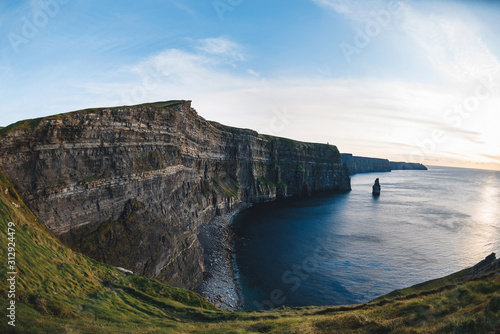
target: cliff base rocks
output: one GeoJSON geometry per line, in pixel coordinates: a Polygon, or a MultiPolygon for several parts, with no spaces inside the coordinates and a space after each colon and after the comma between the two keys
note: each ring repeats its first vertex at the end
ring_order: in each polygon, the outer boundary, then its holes
{"type": "Polygon", "coordinates": [[[209,223],[202,226],[198,235],[198,238],[204,250],[204,278],[203,282],[195,291],[199,293],[214,305],[223,309],[237,311],[242,309],[241,299],[234,265],[233,242],[233,233],[231,227],[232,219],[236,212],[214,217],[209,223]]]}

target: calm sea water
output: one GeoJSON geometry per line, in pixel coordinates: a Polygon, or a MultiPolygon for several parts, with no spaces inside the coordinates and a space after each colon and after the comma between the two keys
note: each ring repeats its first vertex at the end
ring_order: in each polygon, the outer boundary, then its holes
{"type": "Polygon", "coordinates": [[[322,195],[304,199],[292,199],[254,206],[235,217],[236,243],[236,260],[245,309],[250,310],[282,306],[335,305],[366,302],[388,292],[449,274],[477,263],[492,252],[500,252],[500,172],[440,167],[430,167],[428,171],[394,171],[390,173],[359,174],[352,177],[352,193],[336,195],[322,195]],[[371,187],[378,176],[383,191],[379,199],[371,196],[371,187]]]}

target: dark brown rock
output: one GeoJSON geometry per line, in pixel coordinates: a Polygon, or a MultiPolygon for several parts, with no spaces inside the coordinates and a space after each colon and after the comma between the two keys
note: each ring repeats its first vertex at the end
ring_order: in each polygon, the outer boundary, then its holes
{"type": "Polygon", "coordinates": [[[372,194],[375,196],[379,196],[381,192],[381,187],[379,182],[379,178],[378,177],[375,181],[375,182],[372,188],[372,194]]]}
{"type": "Polygon", "coordinates": [[[471,268],[467,273],[464,278],[469,279],[480,277],[482,275],[488,274],[492,272],[500,270],[500,259],[496,259],[496,254],[492,253],[480,262],[471,268]]]}

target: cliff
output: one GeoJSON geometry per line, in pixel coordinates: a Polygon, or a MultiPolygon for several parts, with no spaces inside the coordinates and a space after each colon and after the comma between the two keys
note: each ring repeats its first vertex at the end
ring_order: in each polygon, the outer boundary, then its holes
{"type": "Polygon", "coordinates": [[[190,105],[190,101],[171,101],[135,106],[84,110],[50,117],[19,122],[0,130],[0,167],[21,195],[27,205],[52,232],[71,247],[95,259],[179,286],[194,287],[201,283],[203,270],[203,251],[197,237],[200,226],[216,215],[231,211],[245,205],[291,195],[304,195],[322,191],[350,191],[350,179],[335,146],[298,142],[287,139],[263,135],[251,130],[233,128],[202,119],[190,105]]]}
{"type": "Polygon", "coordinates": [[[390,172],[391,168],[389,160],[385,159],[373,158],[354,156],[352,154],[342,153],[341,157],[343,165],[348,168],[350,176],[358,173],[381,172],[390,172]]]}
{"type": "Polygon", "coordinates": [[[427,170],[427,167],[420,163],[416,163],[398,162],[391,162],[393,161],[390,162],[391,170],[427,170]]]}
{"type": "Polygon", "coordinates": [[[386,159],[375,158],[371,158],[355,156],[351,154],[347,153],[342,153],[341,156],[342,164],[349,170],[349,174],[352,175],[359,173],[382,172],[389,172],[393,170],[428,170],[425,166],[419,163],[396,162],[392,162],[386,159]]]}

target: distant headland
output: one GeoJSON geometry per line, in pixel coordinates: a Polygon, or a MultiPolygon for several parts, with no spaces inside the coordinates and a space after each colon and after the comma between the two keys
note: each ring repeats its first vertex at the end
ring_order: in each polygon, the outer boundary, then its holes
{"type": "Polygon", "coordinates": [[[349,153],[341,153],[341,157],[342,163],[349,171],[349,175],[353,175],[359,173],[382,172],[389,172],[393,170],[427,170],[427,167],[422,164],[418,163],[398,162],[392,162],[387,159],[373,158],[354,156],[349,153]]]}

